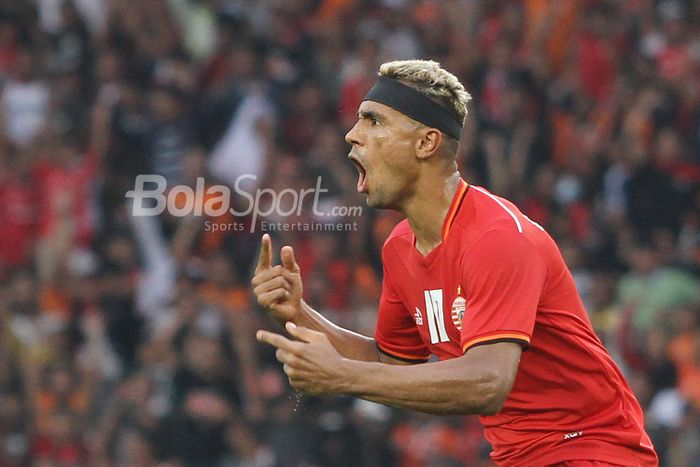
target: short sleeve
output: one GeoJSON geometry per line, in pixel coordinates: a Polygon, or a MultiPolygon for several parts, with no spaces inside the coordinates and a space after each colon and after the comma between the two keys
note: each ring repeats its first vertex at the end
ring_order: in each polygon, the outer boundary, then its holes
{"type": "Polygon", "coordinates": [[[466,296],[466,309],[464,313],[460,345],[465,353],[470,347],[497,342],[517,342],[527,349],[533,331],[539,300],[546,282],[547,272],[546,264],[534,245],[520,233],[514,230],[493,230],[488,232],[478,241],[468,249],[463,259],[462,274],[466,296]]]}
{"type": "Polygon", "coordinates": [[[380,351],[390,357],[401,360],[413,362],[424,362],[430,357],[430,352],[423,341],[412,315],[407,309],[395,291],[387,271],[386,261],[384,261],[384,271],[381,295],[375,332],[375,340],[380,351]]]}

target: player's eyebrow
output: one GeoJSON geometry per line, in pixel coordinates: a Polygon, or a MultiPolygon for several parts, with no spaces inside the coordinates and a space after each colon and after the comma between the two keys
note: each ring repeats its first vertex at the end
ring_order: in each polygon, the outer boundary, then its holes
{"type": "Polygon", "coordinates": [[[382,121],[384,117],[380,114],[372,110],[360,110],[358,113],[358,118],[363,119],[372,119],[378,121],[382,121]]]}

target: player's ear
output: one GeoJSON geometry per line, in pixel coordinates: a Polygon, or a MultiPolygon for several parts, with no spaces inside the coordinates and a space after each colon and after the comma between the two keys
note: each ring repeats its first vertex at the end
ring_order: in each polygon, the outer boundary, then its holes
{"type": "Polygon", "coordinates": [[[434,128],[426,127],[418,130],[415,149],[417,157],[422,160],[425,160],[438,153],[442,142],[442,133],[434,128]]]}

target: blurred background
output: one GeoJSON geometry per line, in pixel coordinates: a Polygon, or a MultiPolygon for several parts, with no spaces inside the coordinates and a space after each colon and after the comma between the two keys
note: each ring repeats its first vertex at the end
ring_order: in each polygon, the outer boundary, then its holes
{"type": "MultiPolygon", "coordinates": [[[[248,284],[261,233],[248,217],[133,217],[125,195],[139,174],[162,174],[170,184],[230,183],[243,173],[257,176],[256,186],[276,189],[313,187],[319,175],[329,192],[321,199],[330,205],[364,206],[343,138],[381,62],[392,59],[432,58],[457,75],[474,97],[458,157],[464,178],[509,198],[556,237],[598,333],[624,371],[645,410],[648,428],[664,466],[700,466],[700,2],[689,0],[259,0],[0,0],[0,467],[31,466],[488,466],[488,448],[476,417],[443,418],[398,411],[352,399],[302,397],[292,392],[271,350],[253,341],[256,328],[278,329],[251,301],[248,284]],[[236,220],[246,225],[242,231],[212,232],[204,222],[226,224],[236,220]]],[[[274,234],[273,245],[293,244],[302,269],[308,302],[341,325],[372,335],[381,284],[380,247],[399,218],[395,213],[364,210],[354,231],[274,234]]],[[[289,221],[314,219],[307,210],[289,221]]]]}

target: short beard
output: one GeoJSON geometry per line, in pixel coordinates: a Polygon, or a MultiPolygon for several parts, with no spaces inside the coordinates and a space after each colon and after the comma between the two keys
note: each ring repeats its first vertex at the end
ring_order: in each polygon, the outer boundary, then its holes
{"type": "Polygon", "coordinates": [[[380,192],[378,195],[376,192],[374,198],[370,195],[367,196],[366,202],[368,206],[374,209],[385,210],[394,210],[398,211],[400,210],[396,205],[396,203],[383,199],[380,192]]]}

